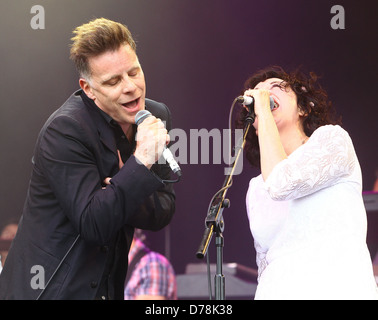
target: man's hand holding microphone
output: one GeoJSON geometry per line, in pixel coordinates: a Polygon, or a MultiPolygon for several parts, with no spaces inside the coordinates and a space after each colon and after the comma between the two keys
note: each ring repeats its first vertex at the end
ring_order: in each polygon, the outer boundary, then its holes
{"type": "Polygon", "coordinates": [[[170,140],[169,134],[165,127],[163,122],[159,119],[152,115],[148,111],[144,111],[147,113],[138,119],[138,113],[136,117],[136,123],[138,126],[137,130],[136,143],[137,141],[136,148],[134,155],[140,162],[150,169],[153,164],[160,158],[163,152],[165,147],[169,144],[170,140]]]}

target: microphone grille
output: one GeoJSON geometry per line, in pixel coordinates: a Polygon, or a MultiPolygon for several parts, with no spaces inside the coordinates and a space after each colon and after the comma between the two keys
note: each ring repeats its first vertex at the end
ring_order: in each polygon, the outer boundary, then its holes
{"type": "Polygon", "coordinates": [[[144,118],[146,118],[152,114],[149,111],[145,110],[140,110],[140,112],[139,110],[135,116],[135,121],[136,125],[138,125],[146,119],[144,118]]]}

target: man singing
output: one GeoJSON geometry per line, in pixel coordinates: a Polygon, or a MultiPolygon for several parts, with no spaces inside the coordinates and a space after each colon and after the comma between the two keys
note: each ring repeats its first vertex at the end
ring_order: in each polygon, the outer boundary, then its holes
{"type": "Polygon", "coordinates": [[[165,105],[145,98],[146,89],[144,75],[136,53],[136,45],[129,30],[122,24],[102,18],[92,21],[76,28],[72,40],[71,55],[80,75],[80,90],[76,92],[47,120],[40,133],[35,147],[31,180],[21,220],[0,279],[0,299],[123,299],[124,282],[127,269],[127,253],[133,238],[134,228],[157,230],[167,225],[173,216],[175,205],[175,197],[172,184],[167,183],[171,171],[168,165],[156,163],[169,140],[168,131],[171,127],[170,111],[165,105]],[[136,127],[135,122],[136,113],[145,108],[153,114],[136,127]]]}

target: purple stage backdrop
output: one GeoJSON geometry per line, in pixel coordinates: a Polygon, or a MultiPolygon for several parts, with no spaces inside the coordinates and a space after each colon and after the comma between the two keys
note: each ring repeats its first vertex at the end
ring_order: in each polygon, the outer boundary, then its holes
{"type": "MultiPolygon", "coordinates": [[[[72,92],[78,88],[78,76],[69,57],[69,47],[72,29],[96,17],[104,17],[124,23],[129,27],[137,41],[138,54],[146,76],[148,97],[166,103],[172,112],[174,127],[187,136],[187,149],[180,148],[183,178],[176,186],[177,201],[175,218],[167,229],[156,233],[148,233],[151,247],[168,255],[177,273],[183,273],[186,265],[198,261],[195,256],[204,228],[204,222],[210,198],[222,185],[224,178],[225,158],[213,153],[214,142],[204,144],[209,152],[208,165],[202,151],[195,157],[190,154],[201,147],[190,134],[199,130],[221,132],[228,127],[228,116],[232,100],[240,94],[244,82],[250,74],[268,65],[280,65],[289,69],[302,65],[304,69],[318,73],[337,110],[343,117],[343,125],[353,139],[363,172],[364,190],[371,190],[378,165],[377,121],[378,113],[376,104],[377,78],[377,1],[288,0],[284,1],[224,0],[80,0],[51,1],[1,0],[0,5],[0,61],[1,65],[0,88],[1,105],[0,150],[0,225],[12,217],[19,218],[27,190],[31,169],[31,159],[38,132],[49,115],[65,101],[72,92]],[[336,3],[344,9],[344,15],[337,16],[330,11],[336,3]],[[36,18],[38,8],[43,10],[43,16],[36,18]]],[[[255,268],[255,253],[246,215],[245,198],[249,180],[260,172],[249,166],[244,157],[242,173],[234,177],[234,183],[227,195],[231,203],[230,208],[224,211],[225,233],[224,262],[235,262],[255,268]]],[[[215,261],[215,246],[213,242],[210,247],[210,261],[215,261]]]]}

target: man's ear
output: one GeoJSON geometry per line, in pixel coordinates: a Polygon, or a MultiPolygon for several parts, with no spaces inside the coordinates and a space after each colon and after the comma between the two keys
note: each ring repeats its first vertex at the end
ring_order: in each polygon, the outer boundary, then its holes
{"type": "Polygon", "coordinates": [[[93,90],[89,83],[86,79],[82,78],[79,79],[79,84],[81,88],[84,92],[90,99],[95,100],[96,98],[93,92],[93,90]]]}

